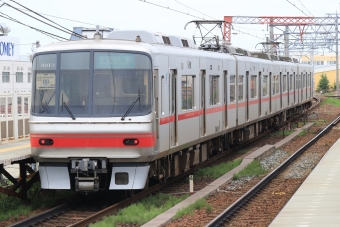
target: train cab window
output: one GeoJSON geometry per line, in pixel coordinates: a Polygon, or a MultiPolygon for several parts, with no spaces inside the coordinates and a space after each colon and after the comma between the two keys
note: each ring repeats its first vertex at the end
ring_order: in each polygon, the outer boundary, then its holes
{"type": "Polygon", "coordinates": [[[43,55],[39,55],[34,58],[33,63],[33,90],[32,94],[33,98],[31,110],[33,114],[42,115],[46,115],[55,114],[56,107],[55,106],[56,96],[57,68],[57,54],[45,54],[43,55]]]}
{"type": "Polygon", "coordinates": [[[235,75],[231,75],[230,78],[230,102],[234,102],[235,100],[235,75]]]}
{"type": "Polygon", "coordinates": [[[243,92],[244,94],[243,87],[243,80],[244,76],[242,75],[240,75],[238,79],[239,79],[238,82],[238,100],[241,101],[244,99],[244,95],[243,92]]]}
{"type": "Polygon", "coordinates": [[[209,81],[210,87],[210,105],[218,105],[219,103],[219,76],[217,75],[210,75],[209,81]]]}
{"type": "Polygon", "coordinates": [[[267,96],[268,94],[268,76],[266,75],[264,75],[262,79],[262,96],[267,96]]]}
{"type": "Polygon", "coordinates": [[[257,98],[257,76],[255,75],[251,75],[250,86],[250,90],[251,98],[257,98]]]}
{"type": "Polygon", "coordinates": [[[127,53],[105,52],[94,52],[94,69],[93,80],[92,97],[93,101],[92,108],[92,114],[98,116],[112,116],[121,117],[131,108],[128,116],[140,116],[145,115],[151,112],[151,93],[152,77],[151,62],[150,58],[143,54],[127,53]]]}
{"type": "Polygon", "coordinates": [[[181,84],[182,110],[187,110],[194,109],[195,107],[195,101],[194,96],[195,92],[195,76],[189,75],[183,75],[181,80],[181,84]]]}
{"type": "Polygon", "coordinates": [[[60,87],[59,110],[59,114],[69,116],[69,112],[67,108],[74,114],[89,114],[88,106],[89,108],[88,94],[90,71],[90,52],[77,52],[75,53],[61,53],[60,78],[60,87]]]}

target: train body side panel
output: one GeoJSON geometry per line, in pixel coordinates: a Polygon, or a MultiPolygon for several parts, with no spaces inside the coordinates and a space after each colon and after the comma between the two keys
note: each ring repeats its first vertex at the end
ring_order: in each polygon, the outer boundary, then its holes
{"type": "Polygon", "coordinates": [[[207,74],[205,80],[205,92],[206,114],[206,136],[212,135],[221,131],[222,127],[222,104],[223,100],[221,100],[223,91],[222,86],[222,60],[212,59],[208,58],[206,62],[207,63],[206,68],[207,66],[207,74]]]}
{"type": "Polygon", "coordinates": [[[158,137],[159,141],[159,150],[157,151],[161,152],[169,150],[170,144],[170,133],[169,124],[172,119],[169,112],[169,81],[168,60],[169,62],[168,56],[163,55],[159,55],[159,63],[160,63],[158,75],[158,93],[159,91],[158,105],[159,127],[158,137]]]}
{"type": "Polygon", "coordinates": [[[270,95],[270,81],[269,74],[268,69],[269,71],[269,65],[265,63],[260,63],[259,66],[259,72],[261,73],[260,90],[261,88],[260,95],[260,117],[263,117],[269,114],[270,113],[269,109],[270,95]]]}
{"type": "Polygon", "coordinates": [[[230,60],[228,61],[224,61],[223,64],[223,70],[226,71],[225,79],[224,83],[225,87],[225,106],[224,110],[225,122],[225,128],[226,130],[230,130],[236,127],[236,93],[237,95],[236,88],[237,90],[236,83],[236,60],[230,60]]]}
{"type": "Polygon", "coordinates": [[[247,104],[245,95],[247,95],[245,93],[247,85],[246,82],[247,72],[246,67],[246,63],[242,61],[238,61],[238,76],[236,82],[237,80],[237,93],[236,97],[237,101],[237,118],[236,123],[237,121],[237,126],[243,125],[246,121],[246,104],[247,104]]]}
{"type": "MultiPolygon", "coordinates": [[[[252,61],[246,66],[249,70],[249,74],[247,79],[247,83],[246,90],[247,88],[246,95],[246,100],[247,104],[246,109],[246,120],[247,122],[251,122],[258,119],[259,117],[259,87],[258,82],[259,84],[258,68],[258,64],[255,64],[257,63],[252,61]]],[[[249,60],[254,60],[250,58],[249,60]]]]}
{"type": "Polygon", "coordinates": [[[181,57],[177,59],[177,64],[179,67],[177,81],[177,87],[181,89],[177,89],[177,107],[178,117],[177,115],[178,123],[178,145],[182,145],[199,139],[199,116],[201,112],[198,108],[199,103],[197,98],[194,97],[198,97],[199,81],[199,58],[187,57],[181,57]]]}

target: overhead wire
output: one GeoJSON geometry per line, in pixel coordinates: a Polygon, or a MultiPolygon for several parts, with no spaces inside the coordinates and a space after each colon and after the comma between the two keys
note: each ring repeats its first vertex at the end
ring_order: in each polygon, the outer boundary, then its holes
{"type": "MultiPolygon", "coordinates": [[[[64,29],[61,29],[53,25],[39,19],[29,14],[24,12],[17,8],[5,2],[4,1],[4,5],[11,7],[11,8],[20,12],[36,20],[52,27],[56,29],[71,35],[75,35],[81,38],[85,38],[85,37],[81,35],[63,27],[58,24],[57,25],[63,28],[64,29]],[[62,30],[65,29],[67,30],[62,30]]],[[[34,13],[36,13],[33,11],[28,9],[28,8],[21,5],[12,0],[9,0],[14,2],[22,7],[23,7],[34,13]]],[[[56,24],[55,22],[52,21],[40,15],[38,16],[41,16],[43,18],[48,20],[56,24]]]]}
{"type": "MultiPolygon", "coordinates": [[[[309,15],[308,15],[302,10],[295,5],[296,4],[292,2],[289,0],[285,0],[288,2],[297,9],[305,15],[307,16],[311,16],[309,15]]],[[[300,0],[299,1],[303,6],[304,7],[305,7],[301,2],[300,0]]],[[[312,16],[314,17],[311,13],[307,10],[311,15],[312,16]]]]}
{"type": "MultiPolygon", "coordinates": [[[[305,15],[307,16],[311,16],[314,17],[314,16],[301,1],[302,0],[299,0],[299,1],[303,7],[304,8],[305,8],[310,15],[307,15],[304,11],[299,8],[293,3],[289,0],[285,0],[288,2],[301,12],[305,15]]],[[[324,29],[323,30],[327,32],[327,28],[326,30],[325,26],[321,26],[323,25],[320,26],[324,29]]],[[[316,33],[315,29],[311,26],[311,27],[314,32],[315,33],[316,33]]]]}
{"type": "MultiPolygon", "coordinates": [[[[43,18],[48,21],[53,22],[51,23],[55,24],[64,29],[67,31],[72,32],[68,34],[74,35],[81,38],[86,38],[86,37],[79,34],[71,30],[66,28],[51,20],[30,9],[20,4],[13,0],[9,0],[15,3],[29,11],[43,18]]],[[[18,8],[14,8],[14,9],[15,9],[27,15],[32,17],[32,16],[23,12],[19,9],[18,8]]],[[[38,19],[36,19],[44,23],[50,25],[47,23],[42,21],[38,19]]],[[[57,29],[62,31],[64,31],[60,29],[55,27],[57,29]]],[[[51,25],[50,26],[54,27],[55,26],[51,25]]],[[[9,6],[12,7],[13,9],[13,7],[14,6],[9,6]]]]}
{"type": "MultiPolygon", "coordinates": [[[[86,22],[75,20],[68,18],[61,17],[49,14],[38,12],[36,13],[38,13],[42,15],[43,15],[56,18],[69,21],[74,22],[80,23],[83,24],[91,25],[95,26],[98,24],[93,24],[86,22]]],[[[108,26],[102,26],[100,27],[108,28],[110,27],[108,26]]],[[[23,9],[19,9],[23,11],[29,11],[24,9],[23,9]]]]}
{"type": "Polygon", "coordinates": [[[145,0],[138,0],[152,5],[159,7],[173,11],[179,13],[186,15],[188,15],[194,17],[198,19],[202,19],[204,20],[206,19],[193,15],[189,14],[191,13],[187,13],[177,10],[173,9],[169,7],[167,7],[160,5],[150,2],[149,2],[145,0]]]}
{"type": "MultiPolygon", "coordinates": [[[[203,17],[199,17],[192,14],[183,12],[181,11],[170,8],[169,6],[167,7],[154,3],[144,0],[138,0],[152,5],[166,9],[168,9],[182,14],[187,15],[200,19],[207,20],[203,17]]],[[[180,2],[177,0],[173,0],[176,2],[188,8],[201,14],[209,17],[213,19],[218,20],[218,19],[201,12],[180,2]]],[[[240,30],[234,29],[234,30],[246,35],[249,35],[260,39],[264,39],[262,38],[240,30]]],[[[201,25],[204,29],[208,30],[208,29],[201,25]]],[[[239,27],[240,29],[240,26],[236,26],[234,27],[239,27]]],[[[250,30],[254,30],[256,29],[252,29],[250,30]]]]}
{"type": "Polygon", "coordinates": [[[64,41],[59,39],[69,40],[65,38],[51,33],[45,31],[31,26],[23,23],[13,18],[2,12],[0,12],[1,15],[0,16],[4,18],[20,24],[35,30],[42,33],[43,34],[44,34],[59,41],[64,41]]]}

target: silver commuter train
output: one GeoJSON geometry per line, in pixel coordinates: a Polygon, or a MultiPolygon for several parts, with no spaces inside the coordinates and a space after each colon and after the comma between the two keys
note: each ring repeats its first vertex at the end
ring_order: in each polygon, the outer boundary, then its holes
{"type": "Polygon", "coordinates": [[[77,191],[90,192],[101,190],[132,190],[145,188],[150,178],[165,180],[182,172],[231,146],[252,139],[269,128],[279,126],[287,119],[310,106],[313,92],[313,71],[312,66],[281,60],[276,56],[259,53],[255,55],[246,51],[230,47],[225,47],[224,51],[204,51],[196,47],[192,41],[179,37],[144,31],[112,31],[104,40],[99,33],[92,39],[55,43],[36,49],[33,59],[32,105],[30,123],[30,135],[32,156],[39,164],[41,187],[45,189],[72,189],[77,191]]]}

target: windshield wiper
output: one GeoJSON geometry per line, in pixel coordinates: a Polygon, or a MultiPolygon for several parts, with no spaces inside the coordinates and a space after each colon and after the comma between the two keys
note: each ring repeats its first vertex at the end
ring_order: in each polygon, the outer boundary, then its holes
{"type": "Polygon", "coordinates": [[[135,101],[131,104],[129,108],[121,119],[122,120],[126,119],[125,118],[129,113],[134,106],[136,102],[140,99],[140,95],[138,95],[135,101]]]}
{"type": "Polygon", "coordinates": [[[47,114],[51,114],[51,112],[47,104],[43,102],[42,102],[41,106],[43,107],[43,111],[40,113],[46,112],[47,114]]]}
{"type": "Polygon", "coordinates": [[[66,103],[64,102],[63,101],[63,105],[67,111],[70,115],[73,121],[74,120],[76,119],[69,108],[68,107],[66,103]]]}

